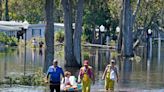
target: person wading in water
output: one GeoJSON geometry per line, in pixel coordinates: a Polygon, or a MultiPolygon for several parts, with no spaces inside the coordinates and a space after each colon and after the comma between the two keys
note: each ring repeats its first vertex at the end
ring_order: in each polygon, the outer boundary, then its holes
{"type": "Polygon", "coordinates": [[[81,67],[79,74],[79,76],[81,80],[82,84],[82,92],[90,92],[91,82],[92,80],[94,84],[94,74],[92,70],[92,68],[93,67],[89,66],[88,60],[84,60],[84,65],[85,66],[81,67]]]}
{"type": "Polygon", "coordinates": [[[110,63],[112,64],[108,64],[106,67],[102,77],[103,81],[105,78],[105,87],[106,91],[110,90],[108,91],[112,92],[114,91],[114,83],[116,78],[118,83],[118,75],[117,68],[115,66],[115,61],[113,60],[112,59],[110,63]]]}
{"type": "Polygon", "coordinates": [[[60,88],[61,78],[61,74],[64,79],[64,73],[62,68],[58,66],[58,62],[59,61],[55,60],[53,62],[53,65],[49,67],[48,71],[47,72],[47,81],[46,81],[48,84],[48,78],[49,80],[49,84],[50,82],[49,88],[50,86],[50,92],[54,92],[55,89],[57,91],[55,92],[60,92],[60,88]],[[49,78],[50,76],[50,80],[49,78]]]}

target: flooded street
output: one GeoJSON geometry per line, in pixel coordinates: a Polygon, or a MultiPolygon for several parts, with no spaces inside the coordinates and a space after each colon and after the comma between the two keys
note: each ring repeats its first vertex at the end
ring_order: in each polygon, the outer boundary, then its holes
{"type": "MultiPolygon", "coordinates": [[[[118,84],[116,82],[115,87],[115,91],[120,92],[164,92],[164,64],[163,60],[164,58],[162,54],[161,55],[159,59],[157,52],[158,53],[156,48],[154,48],[153,51],[152,60],[147,60],[145,56],[145,53],[142,53],[139,51],[135,54],[141,57],[141,61],[129,60],[117,57],[117,66],[119,70],[120,78],[120,80],[118,84]]],[[[44,66],[44,51],[42,51],[42,53],[37,49],[27,48],[26,53],[25,55],[24,52],[25,52],[24,48],[9,48],[5,49],[0,50],[0,81],[1,81],[7,76],[16,76],[33,74],[35,72],[39,69],[43,70],[44,66]],[[25,57],[26,54],[26,59],[25,57]]],[[[104,82],[101,78],[104,70],[106,66],[108,63],[108,61],[112,55],[114,54],[110,52],[115,52],[114,50],[95,48],[87,47],[89,48],[83,48],[82,56],[84,56],[88,55],[89,57],[89,61],[90,65],[94,67],[96,77],[94,86],[93,84],[90,92],[105,92],[104,86],[104,82]]],[[[12,87],[4,86],[0,85],[0,92],[48,92],[47,87],[41,87],[23,86],[13,85],[12,87]]],[[[65,69],[63,70],[67,70],[64,66],[64,55],[63,50],[60,46],[60,48],[56,48],[55,53],[55,58],[56,58],[60,61],[59,65],[65,69]]],[[[79,70],[74,68],[70,68],[72,69],[72,73],[77,77],[77,75],[79,70]]],[[[161,53],[164,53],[164,50],[161,50],[161,53]]]]}

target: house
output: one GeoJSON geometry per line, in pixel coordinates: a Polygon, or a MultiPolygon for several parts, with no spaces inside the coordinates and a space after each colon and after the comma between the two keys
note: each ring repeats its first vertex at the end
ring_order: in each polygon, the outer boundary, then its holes
{"type": "MultiPolygon", "coordinates": [[[[27,21],[23,22],[9,21],[0,21],[0,32],[4,32],[6,35],[11,36],[17,37],[17,33],[23,30],[21,29],[25,27],[23,26],[28,23],[27,21]]],[[[41,23],[43,24],[39,23],[41,24],[30,24],[29,23],[28,28],[26,32],[26,39],[29,40],[34,37],[37,37],[44,38],[45,30],[45,24],[41,23]]],[[[54,23],[54,32],[64,30],[64,24],[62,23],[54,23]]],[[[23,36],[23,40],[25,36],[24,37],[25,33],[23,36]]]]}
{"type": "MultiPolygon", "coordinates": [[[[34,37],[34,38],[37,37],[44,38],[45,30],[45,24],[32,24],[30,25],[29,26],[27,32],[27,40],[28,40],[34,37]]],[[[54,32],[58,31],[62,31],[63,30],[64,32],[64,24],[62,23],[54,23],[54,32]]]]}

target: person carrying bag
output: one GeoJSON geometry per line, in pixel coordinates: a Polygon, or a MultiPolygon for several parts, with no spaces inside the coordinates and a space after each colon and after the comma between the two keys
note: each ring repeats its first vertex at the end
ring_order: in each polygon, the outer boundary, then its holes
{"type": "Polygon", "coordinates": [[[116,79],[118,83],[118,75],[117,68],[115,66],[115,61],[113,60],[111,60],[111,64],[109,64],[107,65],[102,77],[103,81],[105,78],[105,88],[108,92],[108,90],[113,91],[114,91],[114,83],[116,79]]]}

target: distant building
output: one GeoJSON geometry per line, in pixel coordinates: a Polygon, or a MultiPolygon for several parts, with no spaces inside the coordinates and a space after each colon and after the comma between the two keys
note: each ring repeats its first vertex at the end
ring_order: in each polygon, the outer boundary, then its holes
{"type": "MultiPolygon", "coordinates": [[[[44,38],[45,30],[45,24],[32,24],[28,27],[27,34],[27,40],[32,39],[30,38],[37,37],[44,38]]],[[[64,24],[62,23],[54,23],[54,32],[64,30],[64,24]]]]}
{"type": "MultiPolygon", "coordinates": [[[[6,35],[11,36],[17,37],[17,32],[22,30],[22,29],[24,26],[24,21],[22,24],[22,22],[8,21],[10,22],[6,21],[0,21],[0,32],[4,32],[6,35]]],[[[45,30],[45,24],[29,24],[28,28],[26,32],[27,35],[26,36],[27,40],[29,40],[34,37],[37,37],[44,38],[45,30]]],[[[54,32],[64,30],[64,24],[62,23],[54,23],[54,32]]],[[[24,35],[23,36],[24,38],[24,35]]]]}

